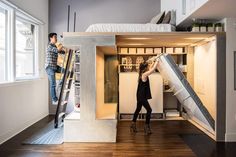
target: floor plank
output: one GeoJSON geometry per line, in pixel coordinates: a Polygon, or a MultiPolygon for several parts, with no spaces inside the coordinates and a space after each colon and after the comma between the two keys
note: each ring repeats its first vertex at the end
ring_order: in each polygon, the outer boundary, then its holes
{"type": "Polygon", "coordinates": [[[43,119],[22,132],[0,146],[0,157],[48,157],[75,157],[79,156],[84,157],[112,157],[110,156],[119,157],[141,157],[145,156],[166,157],[187,157],[202,156],[200,157],[219,156],[221,157],[226,156],[235,156],[236,143],[217,143],[207,136],[201,131],[187,121],[151,121],[153,133],[148,136],[144,135],[143,126],[143,121],[139,121],[137,124],[138,129],[138,133],[134,134],[130,133],[129,128],[130,122],[126,121],[120,121],[118,124],[117,143],[65,143],[61,145],[22,145],[21,142],[37,131],[37,130],[51,121],[53,117],[48,116],[43,119]]]}

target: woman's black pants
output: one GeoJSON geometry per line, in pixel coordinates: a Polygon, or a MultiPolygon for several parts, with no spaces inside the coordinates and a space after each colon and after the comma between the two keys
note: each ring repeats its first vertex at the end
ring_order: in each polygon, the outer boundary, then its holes
{"type": "Polygon", "coordinates": [[[148,101],[147,100],[143,100],[141,101],[137,101],[137,105],[136,109],[134,113],[133,120],[131,121],[136,122],[138,115],[141,110],[142,106],[144,106],[144,108],[145,108],[147,112],[146,119],[146,124],[149,124],[150,122],[150,121],[152,110],[150,106],[148,101]]]}

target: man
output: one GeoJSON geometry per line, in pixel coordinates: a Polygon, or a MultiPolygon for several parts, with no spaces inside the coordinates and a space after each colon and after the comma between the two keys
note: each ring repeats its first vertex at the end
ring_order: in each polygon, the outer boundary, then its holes
{"type": "Polygon", "coordinates": [[[53,104],[57,105],[58,103],[58,99],[56,93],[56,84],[55,73],[59,73],[64,70],[59,66],[57,65],[58,53],[61,53],[62,51],[62,45],[58,46],[58,48],[55,44],[57,43],[57,34],[55,33],[51,33],[48,35],[49,43],[47,49],[46,55],[46,59],[45,66],[46,70],[49,80],[50,92],[51,98],[53,102],[53,104]]]}

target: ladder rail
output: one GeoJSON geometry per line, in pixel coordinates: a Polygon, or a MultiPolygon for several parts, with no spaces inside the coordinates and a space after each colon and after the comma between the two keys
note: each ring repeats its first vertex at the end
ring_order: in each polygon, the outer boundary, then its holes
{"type": "Polygon", "coordinates": [[[64,106],[62,111],[61,108],[61,104],[63,101],[62,102],[63,98],[64,92],[63,92],[65,88],[67,80],[67,76],[68,76],[71,63],[73,54],[73,50],[70,49],[68,53],[68,57],[65,70],[63,76],[62,80],[62,84],[60,94],[59,96],[58,103],[56,111],[54,123],[54,127],[56,128],[58,127],[59,117],[60,113],[65,110],[64,106]]]}
{"type": "MultiPolygon", "coordinates": [[[[71,91],[67,92],[63,103],[63,107],[62,112],[66,112],[66,109],[67,107],[70,94],[70,92],[71,91]]],[[[72,79],[70,79],[68,84],[67,87],[70,91],[71,88],[72,82],[72,79]]],[[[69,78],[73,78],[73,72],[74,68],[71,69],[73,70],[71,70],[69,78]]]]}

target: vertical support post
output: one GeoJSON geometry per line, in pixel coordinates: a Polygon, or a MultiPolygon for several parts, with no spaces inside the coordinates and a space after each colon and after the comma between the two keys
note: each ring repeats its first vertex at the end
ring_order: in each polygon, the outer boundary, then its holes
{"type": "Polygon", "coordinates": [[[74,12],[74,25],[73,32],[75,32],[76,24],[76,12],[74,12]]]}
{"type": "Polygon", "coordinates": [[[69,32],[69,28],[70,18],[70,5],[68,5],[68,13],[67,26],[67,32],[69,32]]]}

